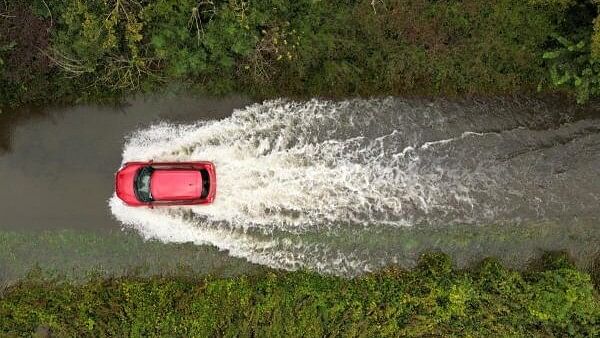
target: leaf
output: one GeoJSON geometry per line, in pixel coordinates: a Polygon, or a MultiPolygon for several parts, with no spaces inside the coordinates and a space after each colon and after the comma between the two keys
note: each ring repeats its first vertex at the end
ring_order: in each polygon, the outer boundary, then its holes
{"type": "Polygon", "coordinates": [[[572,44],[569,40],[561,36],[556,35],[558,36],[555,37],[563,46],[568,47],[572,45],[572,44]]]}
{"type": "Polygon", "coordinates": [[[558,80],[556,84],[560,86],[560,85],[564,85],[566,83],[571,79],[571,75],[569,71],[566,71],[558,80]]]}
{"type": "Polygon", "coordinates": [[[550,69],[550,77],[553,84],[554,85],[556,85],[558,81],[559,77],[556,65],[553,65],[550,69]]]}
{"type": "Polygon", "coordinates": [[[563,53],[559,50],[556,51],[546,52],[543,54],[543,59],[555,59],[561,55],[563,53]]]}

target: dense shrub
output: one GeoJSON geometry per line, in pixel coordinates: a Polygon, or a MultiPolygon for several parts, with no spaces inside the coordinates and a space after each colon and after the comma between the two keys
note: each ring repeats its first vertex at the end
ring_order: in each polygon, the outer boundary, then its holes
{"type": "Polygon", "coordinates": [[[529,0],[543,6],[550,6],[564,13],[560,17],[557,31],[552,35],[553,39],[549,41],[548,50],[543,55],[548,68],[548,76],[540,84],[540,90],[546,81],[549,87],[573,90],[579,103],[587,102],[590,98],[600,94],[600,18],[598,14],[598,1],[594,0],[529,0]]]}
{"type": "Polygon", "coordinates": [[[44,326],[58,336],[301,336],[446,336],[450,335],[473,336],[572,336],[591,337],[600,335],[600,302],[594,292],[589,275],[577,271],[560,255],[535,271],[524,273],[507,270],[493,260],[486,260],[470,272],[453,270],[448,257],[440,254],[428,254],[412,272],[393,269],[348,280],[306,272],[273,272],[251,277],[246,276],[230,279],[195,279],[187,277],[175,277],[96,279],[81,285],[32,277],[8,288],[0,300],[0,331],[9,335],[27,335],[44,326]]]}
{"type": "Polygon", "coordinates": [[[0,105],[10,102],[17,102],[21,100],[38,100],[46,97],[40,93],[49,85],[47,79],[52,66],[50,59],[45,54],[50,42],[50,21],[35,14],[24,1],[16,0],[0,10],[0,59],[0,105]]]}
{"type": "MultiPolygon", "coordinates": [[[[183,0],[74,0],[64,1],[19,0],[6,3],[7,19],[0,20],[0,55],[4,71],[0,73],[0,104],[19,104],[59,99],[82,100],[156,89],[174,83],[212,93],[237,91],[256,96],[278,96],[431,95],[492,94],[533,91],[540,82],[544,85],[548,74],[554,63],[542,58],[543,53],[559,47],[553,40],[554,33],[570,39],[576,25],[587,34],[586,55],[599,38],[591,37],[594,15],[576,15],[583,0],[498,0],[431,1],[425,0],[346,1],[215,0],[211,1],[183,0]],[[25,25],[27,30],[14,30],[25,25]],[[32,55],[21,58],[23,53],[32,55]]],[[[561,58],[568,64],[571,58],[561,58]]]]}
{"type": "Polygon", "coordinates": [[[541,83],[543,89],[547,73],[549,86],[575,88],[581,102],[597,92],[595,56],[600,34],[592,35],[595,6],[590,1],[560,0],[504,0],[492,2],[477,0],[456,1],[398,0],[371,3],[367,1],[342,1],[328,2],[305,0],[290,2],[267,0],[252,2],[245,1],[103,0],[52,2],[37,0],[18,0],[7,5],[6,20],[0,21],[0,58],[2,62],[0,104],[19,104],[47,99],[78,99],[95,98],[141,90],[151,90],[169,83],[177,82],[213,93],[240,91],[253,95],[324,95],[329,96],[439,94],[482,94],[528,91],[541,83]],[[572,39],[581,39],[583,45],[575,52],[563,43],[568,40],[579,46],[580,40],[572,39]],[[541,56],[547,48],[546,61],[541,56]]]}

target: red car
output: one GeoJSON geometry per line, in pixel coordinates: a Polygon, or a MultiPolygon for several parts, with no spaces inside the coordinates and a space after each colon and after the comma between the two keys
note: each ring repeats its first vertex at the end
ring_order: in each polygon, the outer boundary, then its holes
{"type": "Polygon", "coordinates": [[[208,204],[213,202],[216,192],[216,176],[214,164],[206,161],[196,162],[178,162],[174,163],[166,162],[128,162],[116,174],[115,188],[117,196],[127,204],[131,206],[157,206],[180,205],[208,204]]]}

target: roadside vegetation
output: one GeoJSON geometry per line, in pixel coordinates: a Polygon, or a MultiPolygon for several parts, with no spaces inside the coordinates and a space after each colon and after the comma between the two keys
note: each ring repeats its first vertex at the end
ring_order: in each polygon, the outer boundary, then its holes
{"type": "Polygon", "coordinates": [[[600,92],[600,23],[595,0],[448,0],[444,1],[410,0],[283,1],[275,0],[73,0],[67,1],[15,0],[0,2],[0,106],[13,106],[45,102],[97,100],[139,92],[183,89],[215,94],[239,92],[258,97],[285,96],[317,96],[344,97],[362,95],[490,95],[559,90],[574,94],[582,103],[600,92]]]}
{"type": "Polygon", "coordinates": [[[471,271],[454,271],[447,256],[433,253],[424,255],[416,268],[410,271],[392,269],[351,279],[300,272],[269,272],[258,275],[222,279],[182,277],[125,277],[110,279],[99,278],[80,284],[33,276],[5,289],[0,300],[0,330],[3,334],[20,336],[42,331],[58,336],[294,336],[301,337],[344,336],[568,336],[594,337],[600,335],[600,301],[593,288],[589,275],[579,272],[561,255],[548,255],[526,274],[508,270],[493,260],[486,260],[471,271]]]}

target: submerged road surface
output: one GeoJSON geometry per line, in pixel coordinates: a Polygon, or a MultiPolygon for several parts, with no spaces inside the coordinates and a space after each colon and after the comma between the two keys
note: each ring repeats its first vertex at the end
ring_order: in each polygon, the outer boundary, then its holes
{"type": "MultiPolygon", "coordinates": [[[[532,100],[496,100],[459,102],[388,99],[337,101],[312,100],[308,102],[270,101],[237,110],[229,118],[186,124],[160,123],[133,133],[125,143],[123,161],[148,160],[173,161],[210,160],[216,164],[219,189],[215,204],[208,206],[144,209],[128,207],[115,198],[110,201],[111,210],[118,220],[146,237],[168,242],[189,242],[214,245],[253,262],[281,268],[308,268],[333,273],[352,274],[375,269],[391,263],[408,264],[415,251],[436,248],[451,252],[458,240],[439,234],[454,230],[458,238],[494,231],[510,236],[531,236],[541,229],[562,229],[586,234],[587,240],[597,240],[600,199],[600,120],[593,111],[585,112],[532,100]],[[435,244],[426,240],[437,237],[435,244]]],[[[498,239],[473,239],[467,246],[494,248],[498,239]]],[[[505,245],[505,253],[521,252],[524,248],[514,247],[520,238],[511,238],[505,245]]],[[[498,256],[504,252],[489,251],[498,256]]]]}
{"type": "Polygon", "coordinates": [[[204,119],[219,119],[231,114],[233,108],[243,107],[248,101],[236,97],[220,100],[179,98],[139,99],[117,106],[84,105],[70,108],[38,109],[0,114],[0,175],[2,182],[0,193],[0,225],[2,229],[115,228],[115,223],[106,207],[106,201],[114,191],[114,173],[119,168],[124,137],[134,130],[163,120],[182,121],[196,121],[204,119]]]}
{"type": "Polygon", "coordinates": [[[243,107],[249,103],[245,98],[233,97],[218,100],[184,97],[135,98],[120,106],[79,105],[74,107],[33,109],[0,114],[0,282],[21,277],[36,266],[45,271],[58,273],[70,278],[85,278],[91,270],[113,275],[136,273],[167,273],[181,270],[223,275],[254,271],[257,267],[241,259],[236,259],[212,247],[205,246],[165,244],[154,241],[144,241],[138,234],[122,230],[120,223],[114,220],[106,203],[113,193],[114,173],[120,165],[124,137],[132,131],[164,120],[190,122],[205,119],[219,119],[230,115],[233,109],[243,107]]]}
{"type": "MultiPolygon", "coordinates": [[[[323,100],[300,102],[277,100],[251,105],[238,97],[219,101],[184,98],[134,100],[121,107],[88,106],[19,115],[33,117],[22,121],[0,115],[4,152],[0,157],[0,175],[3,185],[0,195],[0,230],[8,232],[66,229],[90,232],[130,229],[138,238],[155,239],[170,248],[207,248],[204,243],[225,252],[203,252],[203,265],[212,257],[223,262],[218,269],[240,262],[225,255],[273,267],[293,269],[302,267],[324,272],[351,275],[393,264],[412,266],[422,250],[442,250],[452,255],[460,266],[493,254],[512,266],[521,267],[544,250],[567,250],[584,266],[597,254],[600,241],[600,119],[598,108],[565,106],[552,100],[500,99],[457,101],[435,100],[410,100],[395,98],[334,102],[323,100]],[[148,159],[169,161],[190,160],[212,160],[217,166],[219,189],[214,205],[148,209],[127,207],[113,196],[113,174],[122,162],[148,159]]],[[[13,235],[2,237],[13,251],[0,256],[0,264],[19,264],[25,244],[15,244],[13,235]]],[[[182,257],[184,264],[193,265],[200,258],[174,249],[163,254],[182,257]]],[[[92,261],[110,266],[110,252],[105,252],[108,261],[92,261]]],[[[53,258],[58,267],[62,258],[58,255],[53,258]]]]}

